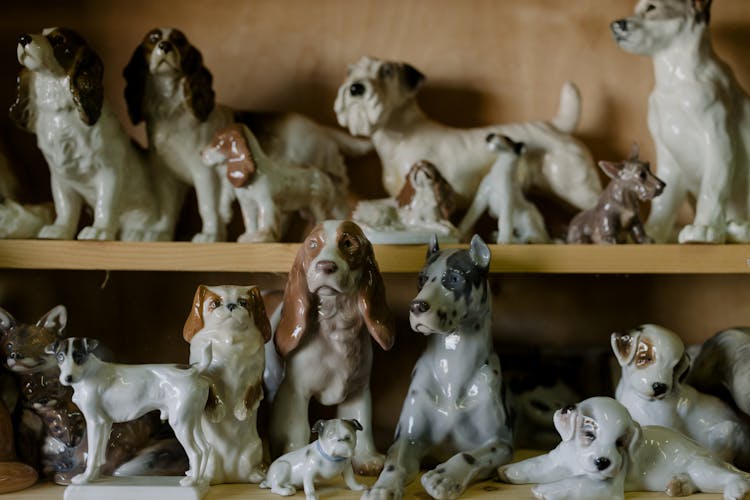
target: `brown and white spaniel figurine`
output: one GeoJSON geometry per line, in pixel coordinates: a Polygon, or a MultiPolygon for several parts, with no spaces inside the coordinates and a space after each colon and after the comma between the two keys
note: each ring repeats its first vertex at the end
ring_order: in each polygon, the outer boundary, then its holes
{"type": "Polygon", "coordinates": [[[372,246],[358,226],[350,221],[326,221],[314,228],[299,249],[285,288],[280,320],[274,336],[276,349],[285,359],[285,374],[274,400],[270,431],[271,451],[274,456],[301,448],[309,444],[310,426],[308,419],[309,400],[314,397],[325,406],[337,405],[338,418],[355,418],[362,424],[363,430],[357,441],[353,462],[355,470],[361,474],[376,475],[382,468],[384,457],[375,450],[372,434],[370,379],[373,353],[370,336],[385,350],[390,349],[395,341],[394,320],[385,299],[385,288],[376,263],[372,246]]]}
{"type": "Polygon", "coordinates": [[[315,165],[337,178],[337,187],[341,199],[345,199],[348,182],[343,155],[362,155],[372,150],[369,142],[320,125],[301,115],[293,113],[259,113],[237,112],[228,107],[216,104],[211,74],[204,64],[200,51],[190,43],[183,32],[171,28],[157,28],[148,32],[136,49],[123,73],[126,80],[125,95],[131,120],[135,125],[145,120],[150,150],[184,182],[195,187],[203,228],[192,241],[216,241],[225,239],[225,224],[231,217],[231,207],[234,197],[231,185],[216,170],[204,168],[200,153],[212,140],[218,130],[237,121],[244,123],[257,135],[264,150],[270,157],[283,158],[293,163],[315,165]]]}

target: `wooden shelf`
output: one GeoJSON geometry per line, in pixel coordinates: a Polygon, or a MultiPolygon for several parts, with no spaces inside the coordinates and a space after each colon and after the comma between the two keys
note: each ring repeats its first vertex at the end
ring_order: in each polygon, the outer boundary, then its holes
{"type": "MultiPolygon", "coordinates": [[[[199,244],[184,242],[146,243],[62,241],[21,240],[0,240],[0,268],[13,269],[120,270],[137,271],[217,271],[240,272],[288,272],[293,262],[299,244],[249,244],[227,243],[199,244]]],[[[726,274],[750,273],[750,245],[630,245],[608,246],[544,245],[492,245],[493,258],[490,271],[498,273],[606,274],[726,274]]],[[[424,264],[425,246],[378,245],[375,252],[382,272],[393,273],[415,273],[424,264]]]]}

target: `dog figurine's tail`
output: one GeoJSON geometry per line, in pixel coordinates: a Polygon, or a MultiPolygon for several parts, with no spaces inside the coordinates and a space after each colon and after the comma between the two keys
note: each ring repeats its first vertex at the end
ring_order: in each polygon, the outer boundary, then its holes
{"type": "Polygon", "coordinates": [[[560,131],[566,133],[573,133],[577,127],[580,120],[581,110],[581,98],[579,90],[575,84],[571,82],[565,82],[561,90],[559,107],[557,116],[550,122],[560,131]]]}
{"type": "Polygon", "coordinates": [[[331,139],[337,144],[342,155],[350,158],[362,156],[369,153],[373,150],[373,143],[368,139],[355,137],[345,132],[329,127],[323,127],[331,139]]]}

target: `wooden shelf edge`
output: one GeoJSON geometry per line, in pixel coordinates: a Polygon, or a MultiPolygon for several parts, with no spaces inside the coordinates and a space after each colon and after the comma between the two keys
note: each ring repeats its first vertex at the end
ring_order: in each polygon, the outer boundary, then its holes
{"type": "MultiPolygon", "coordinates": [[[[270,272],[275,273],[289,272],[300,244],[292,243],[246,244],[230,243],[197,244],[186,242],[142,243],[26,240],[1,240],[0,245],[0,269],[52,269],[75,270],[270,272]]],[[[613,246],[543,245],[491,245],[493,256],[491,267],[492,273],[606,274],[735,274],[750,273],[750,245],[623,245],[613,246]]],[[[376,245],[375,252],[381,271],[387,273],[416,273],[424,263],[425,245],[398,246],[394,245],[376,245]]]]}

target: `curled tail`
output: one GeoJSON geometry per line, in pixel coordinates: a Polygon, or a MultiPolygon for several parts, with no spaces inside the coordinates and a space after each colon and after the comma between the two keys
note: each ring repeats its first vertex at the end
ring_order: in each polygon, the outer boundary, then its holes
{"type": "Polygon", "coordinates": [[[559,131],[566,133],[572,133],[577,127],[580,119],[581,109],[581,99],[579,90],[575,84],[571,82],[565,82],[561,90],[558,115],[550,121],[559,131]]]}

